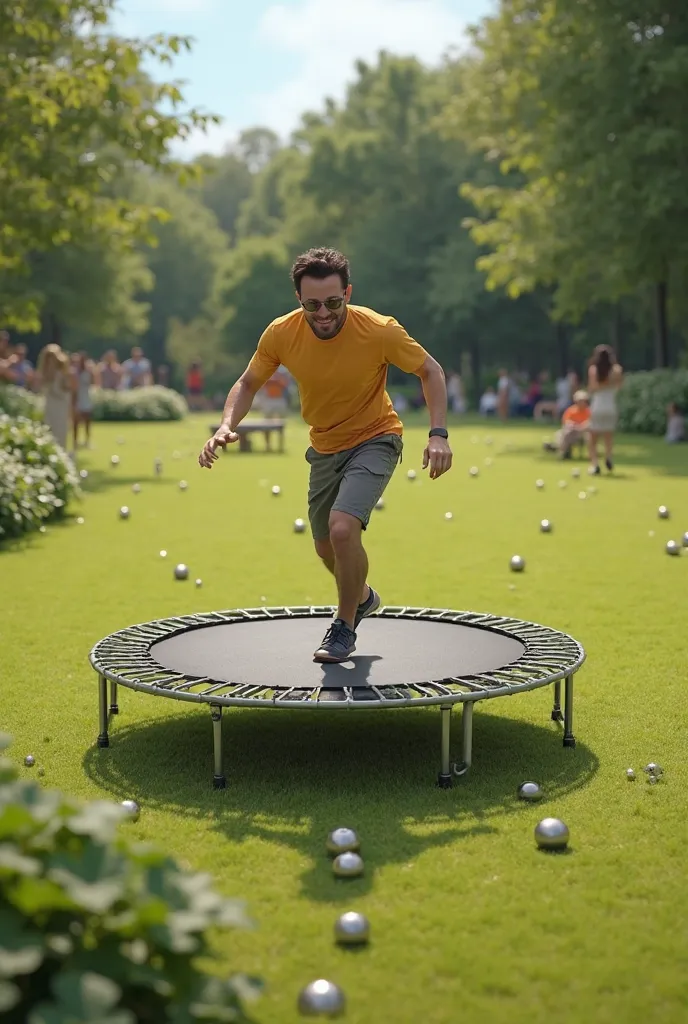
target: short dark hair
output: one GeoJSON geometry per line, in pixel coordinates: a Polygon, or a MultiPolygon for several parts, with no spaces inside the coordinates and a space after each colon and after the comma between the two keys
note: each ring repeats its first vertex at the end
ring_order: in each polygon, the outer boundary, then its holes
{"type": "Polygon", "coordinates": [[[334,248],[321,247],[323,248],[313,248],[304,253],[297,258],[292,268],[291,275],[296,291],[300,296],[302,279],[308,275],[321,281],[334,274],[339,275],[343,286],[346,290],[350,282],[350,267],[349,262],[343,254],[334,248]]]}

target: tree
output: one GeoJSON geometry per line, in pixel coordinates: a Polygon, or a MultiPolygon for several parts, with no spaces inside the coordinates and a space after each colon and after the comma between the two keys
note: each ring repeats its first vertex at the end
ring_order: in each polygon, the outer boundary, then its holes
{"type": "Polygon", "coordinates": [[[193,186],[193,191],[214,214],[220,227],[228,237],[232,245],[236,239],[236,224],[242,205],[252,194],[253,177],[245,161],[236,153],[230,152],[218,157],[206,155],[199,158],[197,163],[202,173],[201,181],[193,186]]]}
{"type": "Polygon", "coordinates": [[[160,168],[170,165],[170,142],[211,121],[194,110],[183,110],[183,97],[176,83],[154,83],[143,70],[150,59],[169,63],[173,54],[190,45],[184,38],[159,36],[146,40],[125,40],[110,33],[108,22],[115,0],[13,0],[0,6],[0,267],[3,284],[0,299],[0,315],[6,323],[37,329],[40,309],[36,293],[21,288],[21,279],[28,280],[33,254],[89,239],[93,231],[116,232],[132,238],[141,236],[148,223],[150,212],[117,196],[111,186],[130,164],[160,168]]]}

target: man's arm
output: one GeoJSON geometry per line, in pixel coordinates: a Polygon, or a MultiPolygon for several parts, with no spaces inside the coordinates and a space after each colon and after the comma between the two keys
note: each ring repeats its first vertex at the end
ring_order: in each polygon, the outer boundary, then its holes
{"type": "Polygon", "coordinates": [[[430,428],[446,428],[447,412],[447,392],[445,375],[441,365],[429,354],[416,374],[420,379],[430,418],[430,428]]]}
{"type": "Polygon", "coordinates": [[[224,408],[222,426],[233,433],[251,409],[255,396],[265,382],[261,379],[255,371],[249,366],[239,379],[229,391],[224,408]]]}

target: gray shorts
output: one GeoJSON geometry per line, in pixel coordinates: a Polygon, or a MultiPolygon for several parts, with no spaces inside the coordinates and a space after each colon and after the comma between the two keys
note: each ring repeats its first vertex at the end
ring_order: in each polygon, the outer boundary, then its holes
{"type": "Polygon", "coordinates": [[[375,506],[382,495],[402,455],[403,445],[401,437],[395,434],[384,434],[369,440],[353,448],[332,454],[320,454],[310,446],[306,453],[306,459],[311,467],[308,498],[310,523],[314,540],[323,540],[329,536],[329,516],[332,511],[345,512],[359,519],[365,529],[375,506]]]}

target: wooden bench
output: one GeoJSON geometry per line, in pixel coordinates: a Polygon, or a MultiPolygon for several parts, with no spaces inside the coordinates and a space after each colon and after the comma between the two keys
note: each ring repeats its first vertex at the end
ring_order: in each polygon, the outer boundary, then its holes
{"type": "MultiPolygon", "coordinates": [[[[254,434],[262,434],[265,439],[266,451],[272,451],[271,442],[273,433],[278,434],[278,452],[284,453],[284,435],[286,424],[285,420],[276,419],[256,420],[245,420],[237,427],[236,432],[239,436],[239,452],[253,452],[252,439],[254,434]]],[[[220,425],[214,425],[210,427],[211,436],[215,434],[220,425]]]]}

